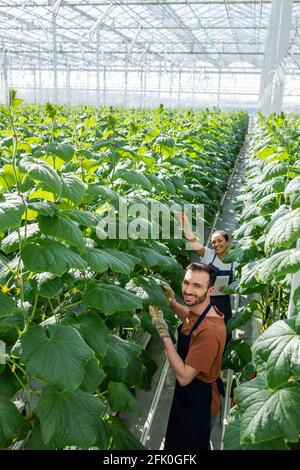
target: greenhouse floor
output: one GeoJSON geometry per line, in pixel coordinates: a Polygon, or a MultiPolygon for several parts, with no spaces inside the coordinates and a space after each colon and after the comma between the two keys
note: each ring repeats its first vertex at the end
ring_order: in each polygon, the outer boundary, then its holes
{"type": "MultiPolygon", "coordinates": [[[[149,393],[141,390],[136,390],[136,398],[140,405],[141,413],[137,416],[127,413],[123,413],[119,416],[129,429],[138,439],[142,441],[146,448],[150,450],[156,450],[163,449],[165,435],[175,382],[173,373],[169,368],[156,408],[152,406],[152,401],[161,377],[165,362],[165,356],[162,345],[159,341],[151,339],[148,345],[147,350],[159,367],[153,378],[152,389],[149,393]],[[147,427],[149,432],[144,432],[147,427]]],[[[219,215],[216,225],[216,229],[224,229],[231,234],[236,227],[236,218],[233,204],[234,198],[240,194],[248,147],[249,137],[248,137],[241,151],[239,159],[229,188],[224,201],[223,208],[219,215]]],[[[211,435],[212,449],[217,450],[221,449],[222,427],[223,416],[217,421],[211,435]]],[[[252,326],[250,322],[239,334],[245,339],[252,340],[252,326]]],[[[241,305],[247,300],[245,296],[241,296],[239,300],[241,305]]]]}

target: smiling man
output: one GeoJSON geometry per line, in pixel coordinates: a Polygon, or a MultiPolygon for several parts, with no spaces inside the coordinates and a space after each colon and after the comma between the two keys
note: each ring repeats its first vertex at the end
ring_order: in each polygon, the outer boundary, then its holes
{"type": "Polygon", "coordinates": [[[163,285],[169,297],[169,303],[177,315],[183,322],[178,329],[178,345],[176,350],[170,337],[167,325],[164,320],[162,312],[155,306],[149,306],[153,322],[157,329],[163,342],[168,360],[176,378],[176,384],[168,424],[165,443],[165,450],[175,449],[208,450],[212,424],[219,412],[221,403],[220,394],[221,389],[219,376],[226,339],[226,331],[223,314],[211,304],[211,297],[216,276],[216,272],[213,267],[200,263],[191,263],[187,268],[181,289],[186,307],[176,302],[175,295],[172,289],[167,285],[163,285]]]}

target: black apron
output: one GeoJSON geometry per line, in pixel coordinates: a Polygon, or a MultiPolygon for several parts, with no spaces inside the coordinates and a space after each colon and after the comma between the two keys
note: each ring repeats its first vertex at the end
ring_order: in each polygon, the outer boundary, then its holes
{"type": "MultiPolygon", "coordinates": [[[[231,306],[230,295],[226,294],[223,295],[211,296],[211,301],[212,305],[215,305],[224,315],[225,325],[228,321],[232,316],[232,310],[231,306]]],[[[217,276],[229,276],[229,284],[233,282],[233,263],[231,263],[231,268],[228,270],[223,270],[218,268],[213,264],[216,257],[216,253],[213,259],[209,264],[215,268],[217,272],[217,276]]]]}
{"type": "MultiPolygon", "coordinates": [[[[194,450],[209,450],[211,407],[212,392],[210,383],[206,383],[196,378],[195,378],[187,386],[181,386],[176,379],[176,382],[173,399],[168,422],[164,450],[170,450],[187,449],[194,450]]],[[[182,324],[178,326],[178,342],[177,351],[183,362],[187,356],[189,349],[189,345],[192,333],[201,323],[211,308],[211,304],[209,304],[192,328],[189,334],[185,335],[181,332],[182,324]]],[[[221,379],[218,378],[217,383],[220,394],[221,379]]]]}

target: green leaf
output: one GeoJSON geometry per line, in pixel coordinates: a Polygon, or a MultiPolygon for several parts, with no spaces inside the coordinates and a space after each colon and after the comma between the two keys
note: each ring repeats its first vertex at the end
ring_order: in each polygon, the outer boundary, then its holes
{"type": "Polygon", "coordinates": [[[235,397],[240,411],[241,421],[240,429],[241,431],[241,444],[254,443],[271,440],[276,438],[281,437],[294,441],[298,440],[299,431],[300,413],[299,400],[300,402],[300,384],[295,382],[290,384],[283,388],[273,391],[267,386],[264,374],[260,374],[256,379],[239,385],[235,390],[235,397]]]}
{"type": "Polygon", "coordinates": [[[227,294],[234,294],[239,292],[240,282],[240,280],[238,279],[236,280],[230,284],[224,289],[224,293],[227,294]]]}
{"type": "MultiPolygon", "coordinates": [[[[240,219],[240,222],[246,222],[250,221],[254,218],[260,216],[260,211],[257,205],[255,204],[247,204],[243,209],[240,219]]],[[[273,197],[273,194],[270,195],[273,197]]]]}
{"type": "Polygon", "coordinates": [[[87,364],[85,369],[85,373],[83,381],[80,386],[81,389],[85,391],[93,394],[97,392],[99,386],[104,379],[105,378],[105,374],[98,364],[97,360],[93,358],[87,364]]]}
{"type": "Polygon", "coordinates": [[[268,234],[267,234],[265,246],[269,251],[273,248],[281,248],[283,247],[290,248],[294,243],[300,236],[300,208],[297,208],[278,219],[272,226],[268,234]]]}
{"type": "Polygon", "coordinates": [[[45,106],[45,110],[47,114],[50,118],[54,120],[57,114],[57,107],[49,102],[47,102],[45,106]]]}
{"type": "Polygon", "coordinates": [[[131,342],[122,339],[114,335],[109,334],[107,338],[107,348],[103,363],[104,366],[108,366],[124,368],[128,367],[129,363],[135,358],[141,354],[142,350],[141,346],[131,342]]]}
{"type": "Polygon", "coordinates": [[[262,215],[266,215],[274,213],[274,211],[278,209],[278,205],[279,205],[275,195],[273,193],[262,198],[257,204],[260,209],[261,216],[262,215]]]}
{"type": "Polygon", "coordinates": [[[79,387],[84,377],[85,369],[87,362],[94,357],[94,353],[87,345],[76,330],[70,326],[60,325],[51,325],[47,327],[47,331],[38,324],[29,328],[26,334],[21,337],[22,355],[22,360],[26,361],[26,371],[31,376],[42,380],[47,383],[56,385],[62,389],[73,390],[79,387]]]}
{"type": "Polygon", "coordinates": [[[50,217],[40,215],[36,218],[41,232],[46,235],[55,237],[61,240],[69,242],[70,244],[79,247],[81,250],[84,246],[84,239],[83,235],[81,231],[76,223],[69,219],[58,216],[50,217]]]}
{"type": "Polygon", "coordinates": [[[23,420],[15,405],[11,402],[4,400],[6,401],[0,401],[0,448],[4,449],[14,438],[16,438],[23,424],[23,420]]]}
{"type": "Polygon", "coordinates": [[[55,297],[62,288],[63,286],[63,281],[61,278],[54,276],[52,273],[44,272],[34,276],[33,278],[36,283],[37,289],[38,294],[43,297],[50,298],[51,298],[55,297]]]}
{"type": "Polygon", "coordinates": [[[31,202],[28,202],[28,208],[39,213],[40,214],[44,216],[49,216],[51,217],[58,214],[59,210],[57,204],[56,206],[53,202],[47,201],[35,201],[31,202]]]}
{"type": "Polygon", "coordinates": [[[18,231],[13,231],[2,240],[1,247],[3,251],[7,254],[11,253],[19,249],[19,240],[23,240],[32,238],[39,233],[39,228],[38,224],[34,223],[35,224],[29,224],[25,227],[26,226],[22,226],[18,231]]]}
{"type": "Polygon", "coordinates": [[[149,181],[150,181],[151,185],[155,187],[157,191],[162,192],[166,192],[166,187],[163,180],[161,179],[157,176],[153,174],[149,173],[145,173],[145,175],[149,181]]]}
{"type": "Polygon", "coordinates": [[[176,190],[173,184],[170,180],[166,178],[163,182],[166,189],[166,192],[170,195],[174,195],[176,194],[176,190]]]}
{"type": "Polygon", "coordinates": [[[280,176],[287,175],[288,171],[288,166],[286,163],[280,162],[271,162],[266,164],[263,170],[263,174],[262,175],[263,181],[267,181],[272,179],[272,178],[280,176]]]}
{"type": "Polygon", "coordinates": [[[103,358],[106,352],[107,348],[107,337],[109,330],[106,326],[102,318],[97,314],[93,312],[86,312],[88,313],[83,313],[76,316],[76,322],[77,322],[74,326],[78,331],[90,348],[92,348],[99,359],[103,358]]]}
{"type": "MultiPolygon", "coordinates": [[[[128,362],[122,367],[120,367],[120,361],[116,358],[118,362],[115,361],[115,365],[105,365],[105,369],[109,378],[114,381],[126,383],[129,386],[137,387],[147,391],[151,390],[152,383],[152,379],[158,367],[148,353],[143,349],[138,356],[135,354],[128,357],[128,362]]],[[[121,346],[118,344],[117,350],[121,346]]]]}
{"type": "Polygon", "coordinates": [[[59,443],[56,444],[55,439],[56,438],[54,438],[46,444],[43,441],[40,426],[40,424],[38,420],[36,420],[33,425],[31,435],[28,444],[27,444],[25,449],[28,450],[55,450],[59,447],[59,443]]]}
{"type": "Polygon", "coordinates": [[[300,207],[300,176],[298,176],[290,181],[286,187],[284,193],[285,197],[290,199],[290,201],[292,209],[296,209],[300,207]]]}
{"type": "Polygon", "coordinates": [[[68,175],[63,175],[62,192],[61,196],[71,201],[75,204],[77,205],[81,203],[83,197],[86,191],[86,187],[85,185],[79,178],[72,174],[66,174],[68,175]]]}
{"type": "Polygon", "coordinates": [[[266,377],[269,388],[276,389],[286,384],[290,378],[299,377],[300,373],[300,329],[297,320],[299,321],[300,316],[285,320],[281,320],[274,323],[262,334],[256,340],[252,348],[255,362],[263,363],[266,370],[266,377]]]}
{"type": "Polygon", "coordinates": [[[40,239],[38,241],[26,244],[22,250],[21,255],[22,260],[26,268],[33,272],[50,272],[59,276],[63,274],[71,268],[85,269],[87,265],[86,261],[70,249],[56,241],[48,239],[40,239]]]}
{"type": "Polygon", "coordinates": [[[271,182],[273,189],[274,192],[277,193],[283,193],[285,189],[286,185],[286,177],[279,176],[272,179],[271,182]]]}
{"type": "Polygon", "coordinates": [[[258,275],[258,270],[261,263],[261,261],[255,261],[249,263],[242,268],[241,275],[240,285],[243,287],[255,287],[259,284],[258,275]]]}
{"type": "Polygon", "coordinates": [[[227,345],[223,356],[222,365],[222,369],[228,368],[233,370],[237,372],[241,371],[251,360],[252,356],[251,349],[247,342],[243,340],[231,340],[227,345]]]}
{"type": "Polygon", "coordinates": [[[243,325],[249,321],[252,317],[253,313],[259,308],[259,303],[255,300],[251,300],[251,302],[247,305],[240,308],[237,313],[234,314],[231,319],[227,322],[226,327],[228,333],[230,333],[235,329],[243,325]]]}
{"type": "Polygon", "coordinates": [[[99,219],[97,215],[90,212],[78,209],[73,209],[75,210],[68,210],[62,211],[62,215],[68,217],[79,224],[80,225],[82,225],[86,227],[92,227],[96,226],[99,221],[99,219]]]}
{"type": "Polygon", "coordinates": [[[242,450],[240,443],[240,418],[239,413],[237,407],[231,409],[227,419],[227,424],[225,428],[225,432],[223,440],[224,450],[242,450]]]}
{"type": "Polygon", "coordinates": [[[230,412],[228,419],[228,424],[226,428],[223,442],[225,450],[287,450],[287,447],[285,443],[283,438],[275,438],[270,440],[264,441],[254,444],[240,444],[240,416],[237,407],[234,407],[230,412]]]}
{"type": "Polygon", "coordinates": [[[105,250],[106,253],[110,254],[115,257],[120,261],[123,263],[128,265],[130,269],[131,272],[140,259],[135,256],[134,256],[130,253],[115,249],[107,248],[105,250]]]}
{"type": "Polygon", "coordinates": [[[86,248],[83,257],[87,262],[91,269],[96,272],[103,272],[109,269],[113,270],[112,271],[129,275],[134,266],[131,257],[127,256],[127,263],[126,260],[126,254],[118,251],[119,250],[111,250],[109,251],[104,249],[90,248],[86,248]],[[120,253],[120,257],[119,258],[118,253],[120,253]]]}
{"type": "MultiPolygon", "coordinates": [[[[75,150],[73,146],[68,143],[64,143],[60,144],[55,143],[55,144],[51,149],[51,153],[52,153],[57,156],[64,160],[65,162],[69,162],[73,157],[75,150]]],[[[46,150],[47,152],[47,147],[46,150]]]]}
{"type": "Polygon", "coordinates": [[[15,395],[16,391],[20,388],[20,384],[8,365],[4,365],[4,370],[0,372],[0,403],[3,396],[4,397],[9,400],[15,395]]]}
{"type": "Polygon", "coordinates": [[[116,312],[121,311],[135,310],[141,308],[142,308],[142,302],[140,298],[124,289],[118,286],[108,284],[98,283],[96,284],[90,284],[84,292],[82,300],[87,307],[94,307],[100,310],[107,315],[111,315],[116,312]]]}
{"type": "Polygon", "coordinates": [[[151,191],[152,187],[150,181],[143,174],[133,170],[127,170],[125,171],[121,170],[115,173],[115,178],[120,178],[124,180],[131,185],[135,185],[140,186],[145,189],[149,191],[151,191]]]}
{"type": "Polygon", "coordinates": [[[91,447],[95,443],[97,422],[101,419],[101,414],[104,409],[104,405],[100,399],[79,389],[75,391],[59,390],[52,386],[45,386],[42,391],[35,413],[40,420],[41,430],[43,441],[47,444],[53,437],[62,449],[65,445],[74,445],[83,448],[91,447]]]}
{"type": "Polygon", "coordinates": [[[263,228],[265,228],[267,224],[267,220],[262,216],[258,216],[249,221],[242,224],[238,229],[234,231],[234,237],[237,239],[244,237],[247,237],[254,236],[261,233],[263,228]]]}
{"type": "Polygon", "coordinates": [[[136,400],[132,394],[124,384],[120,382],[109,382],[108,387],[108,399],[110,407],[113,411],[127,411],[131,413],[136,414],[140,413],[140,408],[136,400]]]}
{"type": "Polygon", "coordinates": [[[7,229],[17,227],[21,224],[22,216],[25,211],[25,206],[22,198],[16,195],[12,194],[5,196],[5,200],[0,202],[0,230],[3,231],[7,229]]]}
{"type": "Polygon", "coordinates": [[[110,445],[109,450],[145,450],[145,448],[140,442],[133,434],[129,432],[122,422],[116,417],[109,416],[105,423],[110,437],[109,439],[110,445]]]}
{"type": "Polygon", "coordinates": [[[0,292],[0,318],[3,317],[10,315],[13,313],[16,307],[15,301],[13,299],[10,295],[0,292]]]}
{"type": "Polygon", "coordinates": [[[154,266],[159,266],[160,270],[164,271],[168,270],[169,271],[180,268],[177,262],[173,258],[161,254],[157,251],[151,248],[145,247],[137,246],[132,249],[132,253],[141,260],[141,264],[145,267],[150,268],[154,266]]]}
{"type": "Polygon", "coordinates": [[[41,183],[41,187],[45,190],[60,196],[62,191],[62,182],[59,176],[55,170],[47,163],[37,159],[31,158],[25,158],[20,161],[20,166],[33,180],[41,183]]]}
{"type": "Polygon", "coordinates": [[[137,296],[141,298],[143,302],[147,305],[152,304],[157,305],[161,307],[168,306],[168,302],[164,290],[160,286],[155,279],[149,277],[143,276],[133,278],[128,284],[127,282],[126,288],[132,292],[134,292],[137,296]]]}
{"type": "Polygon", "coordinates": [[[100,198],[104,201],[115,202],[119,201],[119,197],[117,193],[116,193],[111,189],[107,187],[103,186],[100,186],[99,183],[95,183],[97,184],[92,184],[88,186],[88,188],[87,192],[96,198],[100,198]]]}
{"type": "Polygon", "coordinates": [[[259,267],[259,277],[263,280],[270,280],[275,277],[275,278],[279,278],[283,277],[287,274],[295,273],[300,270],[300,249],[291,249],[289,250],[285,250],[278,253],[263,261],[259,267]]]}

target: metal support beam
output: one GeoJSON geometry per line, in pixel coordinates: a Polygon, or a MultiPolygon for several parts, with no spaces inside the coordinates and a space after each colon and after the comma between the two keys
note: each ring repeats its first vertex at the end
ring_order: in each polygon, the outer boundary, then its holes
{"type": "Polygon", "coordinates": [[[158,98],[160,102],[161,96],[161,83],[162,71],[161,62],[160,60],[159,69],[159,80],[158,87],[159,89],[158,94],[158,98]]]}
{"type": "Polygon", "coordinates": [[[106,65],[104,65],[103,76],[103,105],[106,105],[106,90],[107,92],[106,81],[107,76],[106,73],[106,65]]]}
{"type": "Polygon", "coordinates": [[[140,74],[140,108],[143,108],[143,70],[144,70],[142,66],[140,74]]]}
{"type": "Polygon", "coordinates": [[[264,63],[261,76],[260,94],[259,107],[263,113],[267,114],[271,112],[280,110],[282,105],[283,87],[284,76],[285,68],[283,60],[287,52],[290,34],[291,23],[291,19],[293,0],[273,0],[272,3],[271,17],[266,42],[264,59],[264,63]],[[277,85],[275,88],[275,77],[277,85]]]}
{"type": "MultiPolygon", "coordinates": [[[[296,307],[293,301],[293,296],[295,292],[296,289],[299,288],[300,284],[300,270],[293,275],[292,282],[290,297],[288,309],[288,318],[290,318],[295,315],[296,307]]],[[[297,240],[296,248],[299,250],[300,250],[300,239],[297,240]]]]}
{"type": "Polygon", "coordinates": [[[66,75],[66,82],[67,100],[67,104],[69,105],[71,104],[70,87],[70,65],[68,62],[67,66],[66,75]]]}
{"type": "Polygon", "coordinates": [[[96,35],[97,33],[97,46],[96,65],[96,99],[97,107],[101,106],[100,105],[100,75],[99,77],[100,70],[99,72],[100,66],[100,56],[99,58],[100,50],[100,33],[98,28],[96,35]]]}
{"type": "Polygon", "coordinates": [[[177,101],[177,105],[179,109],[181,102],[181,83],[182,73],[180,69],[179,73],[178,82],[178,88],[177,101]]]}
{"type": "Polygon", "coordinates": [[[8,102],[9,97],[8,88],[8,82],[7,63],[7,53],[5,49],[4,48],[2,55],[1,73],[3,84],[3,88],[4,92],[3,97],[4,104],[7,104],[8,102]]]}
{"type": "Polygon", "coordinates": [[[34,92],[34,104],[37,104],[38,100],[37,102],[37,87],[36,72],[36,68],[34,64],[33,72],[33,76],[34,92]]]}
{"type": "Polygon", "coordinates": [[[221,83],[221,70],[219,67],[218,80],[218,86],[217,103],[217,108],[220,108],[220,99],[221,83]]]}
{"type": "Polygon", "coordinates": [[[286,65],[286,61],[290,39],[291,26],[292,22],[292,18],[293,0],[282,0],[281,19],[280,24],[279,39],[278,44],[276,65],[274,77],[274,86],[273,99],[271,111],[274,112],[280,112],[282,109],[283,98],[284,88],[284,84],[286,65]]]}
{"type": "Polygon", "coordinates": [[[58,92],[57,85],[58,87],[57,78],[57,41],[56,20],[56,16],[53,12],[52,15],[52,34],[53,54],[53,76],[54,96],[54,103],[58,103],[58,92]]]}

